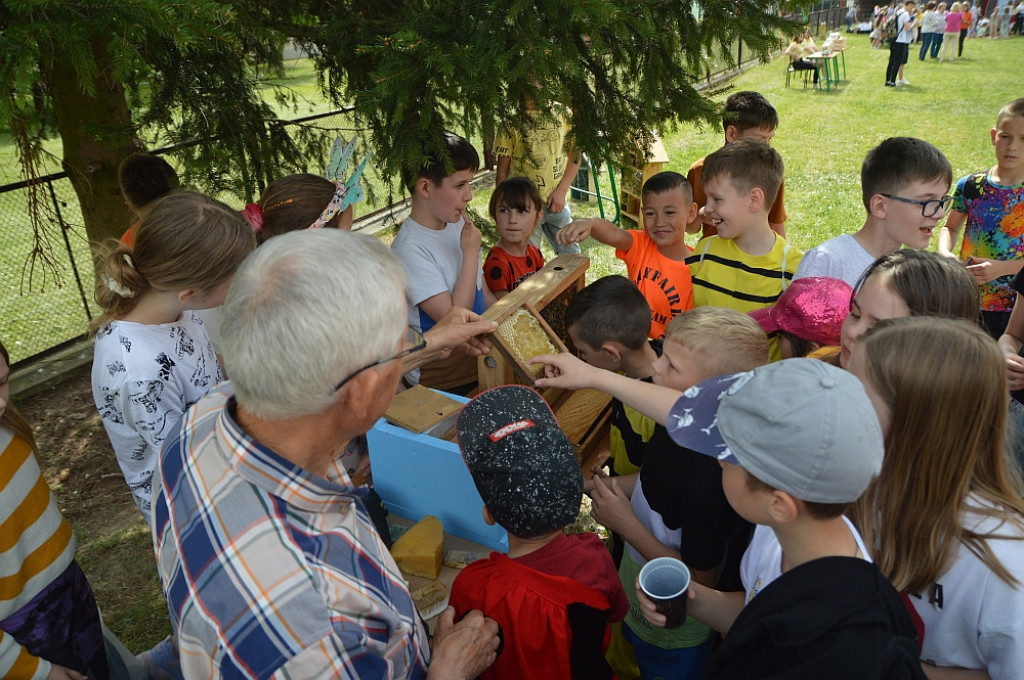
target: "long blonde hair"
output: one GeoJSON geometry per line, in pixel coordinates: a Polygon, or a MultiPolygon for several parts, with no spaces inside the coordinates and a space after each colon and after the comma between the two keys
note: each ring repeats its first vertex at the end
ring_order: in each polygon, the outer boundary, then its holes
{"type": "Polygon", "coordinates": [[[1024,533],[1024,501],[1021,496],[1021,484],[1006,450],[1008,391],[1004,355],[993,340],[974,324],[962,320],[913,317],[885,321],[860,338],[857,350],[864,352],[869,379],[892,411],[882,471],[855,507],[855,520],[869,545],[875,547],[878,566],[897,589],[918,593],[933,583],[949,568],[962,543],[1002,580],[1015,587],[1019,583],[989,548],[989,539],[1018,538],[1024,533]],[[1002,532],[978,534],[962,524],[963,512],[968,509],[976,515],[1001,518],[1005,523],[1002,532]]]}
{"type": "MultiPolygon", "coordinates": [[[[32,427],[16,407],[9,401],[2,415],[0,415],[0,425],[7,428],[26,441],[34,452],[38,450],[32,427]]],[[[5,364],[10,368],[10,360],[8,351],[0,340],[0,356],[5,364]]]]}
{"type": "Polygon", "coordinates": [[[139,225],[133,248],[119,243],[99,251],[97,256],[105,261],[105,274],[97,279],[94,298],[104,311],[92,328],[98,328],[129,313],[137,304],[141,294],[150,289],[170,291],[192,288],[208,290],[231,278],[241,261],[258,245],[248,224],[240,214],[221,202],[197,192],[181,191],[158,198],[150,204],[139,225]]]}

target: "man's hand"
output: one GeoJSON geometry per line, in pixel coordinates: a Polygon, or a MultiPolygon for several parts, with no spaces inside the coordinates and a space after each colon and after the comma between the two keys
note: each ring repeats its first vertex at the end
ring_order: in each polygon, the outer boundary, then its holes
{"type": "Polygon", "coordinates": [[[475,610],[468,613],[458,623],[454,623],[454,608],[449,606],[443,611],[438,620],[432,648],[432,658],[428,671],[427,678],[439,680],[472,680],[493,663],[496,657],[499,644],[498,625],[495,621],[482,615],[479,611],[475,610]]]}
{"type": "Polygon", "coordinates": [[[602,370],[591,366],[569,353],[539,355],[528,360],[526,365],[544,364],[544,377],[535,381],[535,386],[539,388],[546,388],[550,387],[573,390],[592,387],[594,372],[602,370]]]}
{"type": "Polygon", "coordinates": [[[460,348],[471,356],[478,356],[490,353],[491,343],[483,336],[495,332],[498,326],[496,322],[482,319],[478,314],[461,307],[452,307],[439,322],[423,335],[428,344],[425,354],[429,354],[431,359],[444,358],[455,348],[460,348]]]}

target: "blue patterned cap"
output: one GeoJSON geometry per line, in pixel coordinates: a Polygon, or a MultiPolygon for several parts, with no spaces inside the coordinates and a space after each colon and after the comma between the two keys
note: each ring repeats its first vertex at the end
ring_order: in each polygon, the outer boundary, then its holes
{"type": "Polygon", "coordinates": [[[517,537],[528,538],[539,536],[572,523],[578,515],[582,494],[582,474],[572,445],[559,426],[549,406],[537,392],[528,387],[509,385],[487,390],[466,404],[456,421],[459,446],[467,466],[484,503],[497,523],[517,537]]]}
{"type": "Polygon", "coordinates": [[[823,503],[845,503],[857,500],[880,470],[884,451],[879,419],[860,381],[847,372],[817,360],[800,358],[777,362],[749,372],[713,377],[686,390],[670,411],[667,428],[674,441],[681,446],[743,467],[758,479],[803,501],[823,503]]]}

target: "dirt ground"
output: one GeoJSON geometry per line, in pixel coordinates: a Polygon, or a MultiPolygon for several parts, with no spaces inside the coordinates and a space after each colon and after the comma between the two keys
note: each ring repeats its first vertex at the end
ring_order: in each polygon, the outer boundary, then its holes
{"type": "Polygon", "coordinates": [[[77,559],[88,576],[107,625],[136,654],[149,648],[170,632],[170,625],[156,568],[150,533],[132,500],[92,399],[89,367],[84,367],[69,380],[46,392],[16,402],[35,430],[43,473],[54,492],[63,513],[74,528],[78,541],[77,559]]]}

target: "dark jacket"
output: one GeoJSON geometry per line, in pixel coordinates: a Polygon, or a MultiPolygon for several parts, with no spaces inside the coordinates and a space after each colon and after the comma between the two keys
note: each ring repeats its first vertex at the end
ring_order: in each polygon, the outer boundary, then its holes
{"type": "Polygon", "coordinates": [[[710,661],[707,678],[737,680],[753,678],[853,680],[926,679],[920,664],[915,630],[901,598],[875,565],[857,558],[828,556],[793,568],[763,589],[740,613],[725,639],[710,661]]]}

